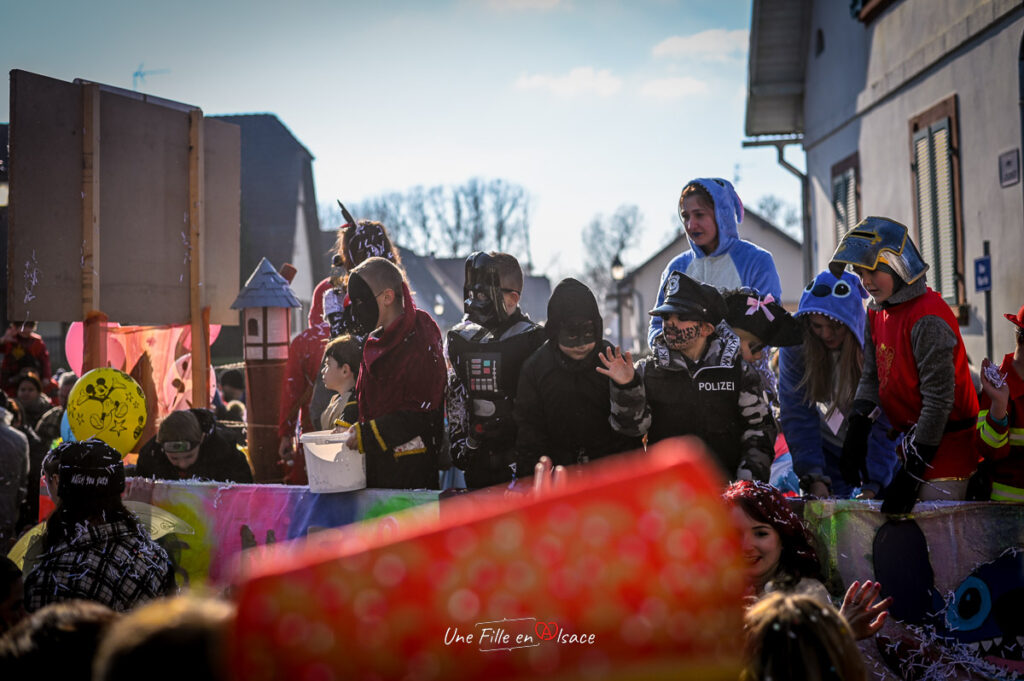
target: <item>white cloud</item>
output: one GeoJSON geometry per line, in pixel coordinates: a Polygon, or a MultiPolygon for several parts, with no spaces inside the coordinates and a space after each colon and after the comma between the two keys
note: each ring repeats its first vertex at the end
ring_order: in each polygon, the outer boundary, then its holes
{"type": "Polygon", "coordinates": [[[692,57],[712,61],[725,61],[742,57],[748,50],[749,30],[734,30],[712,29],[687,36],[673,36],[662,41],[653,47],[652,54],[656,57],[692,57]]]}
{"type": "Polygon", "coordinates": [[[544,10],[545,11],[553,9],[562,4],[562,0],[488,0],[488,5],[493,9],[500,11],[544,10]]]}
{"type": "Polygon", "coordinates": [[[591,67],[578,67],[569,71],[567,75],[560,76],[544,74],[522,75],[516,80],[515,87],[522,90],[546,90],[558,96],[569,97],[587,94],[593,94],[603,97],[608,97],[616,94],[621,90],[622,80],[605,69],[597,71],[591,67]]]}
{"type": "Polygon", "coordinates": [[[686,96],[703,94],[708,92],[708,85],[703,81],[690,77],[673,77],[649,80],[640,87],[640,94],[645,97],[664,100],[672,100],[681,98],[686,96]]]}

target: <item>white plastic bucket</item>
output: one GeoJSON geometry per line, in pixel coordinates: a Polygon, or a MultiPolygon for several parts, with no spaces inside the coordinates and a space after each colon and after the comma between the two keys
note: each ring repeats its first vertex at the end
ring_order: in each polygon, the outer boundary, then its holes
{"type": "Polygon", "coordinates": [[[357,450],[348,449],[343,443],[345,433],[336,433],[332,431],[317,431],[301,434],[300,439],[304,449],[308,480],[310,491],[320,493],[331,493],[362,489],[366,488],[365,456],[357,450]]]}

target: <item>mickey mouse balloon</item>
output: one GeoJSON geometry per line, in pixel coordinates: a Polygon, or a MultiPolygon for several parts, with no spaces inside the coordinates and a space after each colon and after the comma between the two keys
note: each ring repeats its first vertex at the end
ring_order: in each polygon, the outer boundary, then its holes
{"type": "Polygon", "coordinates": [[[97,368],[88,372],[76,382],[68,398],[67,414],[72,433],[77,440],[84,440],[90,437],[98,437],[123,455],[129,452],[138,441],[146,424],[147,412],[144,394],[137,382],[124,372],[111,368],[97,368]]]}

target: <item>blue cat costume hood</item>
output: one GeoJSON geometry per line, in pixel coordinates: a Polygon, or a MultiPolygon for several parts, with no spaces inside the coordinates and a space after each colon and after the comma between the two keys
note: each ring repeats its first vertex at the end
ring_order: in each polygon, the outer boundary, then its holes
{"type": "MultiPolygon", "coordinates": [[[[842,446],[842,436],[845,432],[845,418],[833,423],[839,432],[834,432],[817,406],[810,403],[801,383],[805,367],[804,343],[797,346],[781,348],[779,358],[780,424],[792,456],[794,470],[805,490],[815,481],[827,482],[834,496],[847,497],[854,491],[843,479],[838,464],[842,446]]],[[[804,289],[795,317],[803,318],[813,314],[820,314],[845,325],[863,349],[866,318],[864,301],[869,297],[858,277],[851,272],[843,271],[839,279],[827,269],[818,274],[804,289]]],[[[861,488],[878,494],[890,483],[897,466],[896,448],[900,441],[888,438],[889,423],[883,414],[875,423],[869,440],[867,459],[868,480],[861,488]]]]}
{"type": "Polygon", "coordinates": [[[820,314],[844,324],[855,336],[859,344],[863,349],[866,313],[863,301],[868,298],[868,294],[857,276],[846,270],[838,279],[827,269],[817,275],[805,288],[800,300],[798,310],[793,316],[798,318],[813,314],[820,314]]]}
{"type": "MultiPolygon", "coordinates": [[[[691,249],[674,258],[662,272],[655,308],[664,302],[664,283],[671,271],[679,271],[698,281],[712,285],[721,291],[739,289],[745,287],[752,289],[762,296],[771,295],[778,301],[782,296],[780,279],[770,252],[750,242],[739,238],[738,227],[744,216],[743,204],[731,183],[721,178],[697,178],[685,184],[684,188],[694,183],[705,189],[712,198],[718,234],[718,245],[712,254],[706,254],[687,236],[691,249]]],[[[654,338],[661,333],[662,321],[661,317],[653,317],[649,328],[648,341],[653,348],[654,338]]]]}

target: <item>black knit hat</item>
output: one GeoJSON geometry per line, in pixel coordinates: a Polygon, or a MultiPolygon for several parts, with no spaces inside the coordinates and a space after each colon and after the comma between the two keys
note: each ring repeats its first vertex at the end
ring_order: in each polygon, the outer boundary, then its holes
{"type": "Polygon", "coordinates": [[[120,494],[125,488],[125,471],[121,456],[114,448],[97,438],[90,438],[84,441],[62,443],[49,454],[59,459],[59,482],[58,493],[62,498],[71,495],[107,496],[120,494]]]}
{"type": "Polygon", "coordinates": [[[731,327],[746,330],[768,346],[781,347],[798,345],[803,342],[803,329],[799,321],[791,316],[785,308],[774,300],[773,295],[761,296],[752,289],[746,288],[735,291],[727,292],[725,297],[728,309],[727,320],[731,327]]]}
{"type": "Polygon", "coordinates": [[[663,303],[648,313],[653,316],[665,316],[669,314],[675,314],[685,321],[704,321],[716,326],[726,317],[726,305],[722,296],[715,287],[700,282],[679,271],[672,271],[663,283],[664,299],[663,303]]]}
{"type": "Polygon", "coordinates": [[[595,296],[585,284],[573,278],[565,278],[557,284],[548,302],[545,330],[547,337],[553,340],[557,340],[560,326],[570,319],[582,319],[593,321],[598,337],[602,335],[603,323],[595,296]]]}

